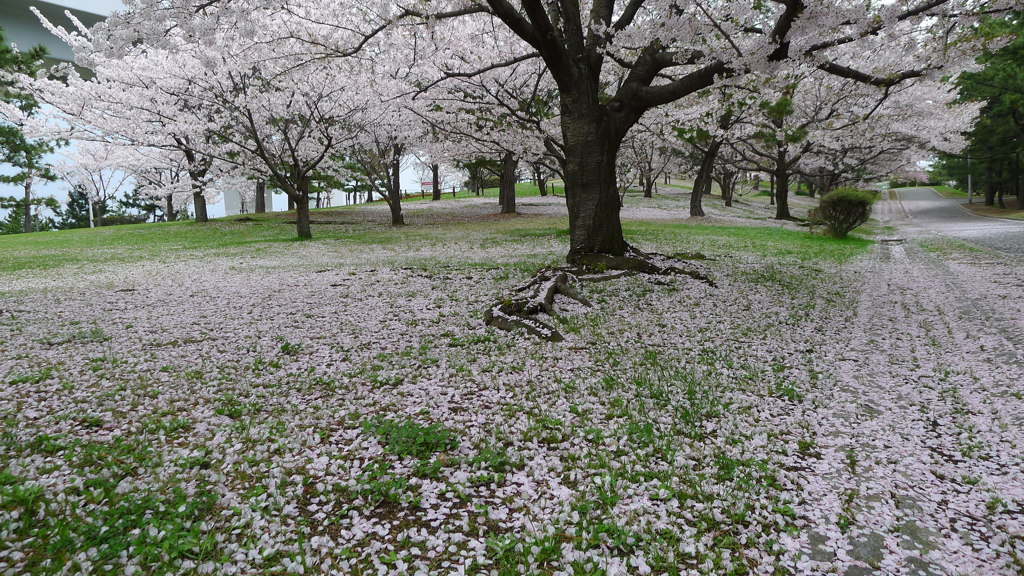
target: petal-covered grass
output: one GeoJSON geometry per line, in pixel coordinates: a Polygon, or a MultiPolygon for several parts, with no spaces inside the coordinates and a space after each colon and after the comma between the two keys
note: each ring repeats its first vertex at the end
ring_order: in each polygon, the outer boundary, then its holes
{"type": "MultiPolygon", "coordinates": [[[[24,239],[0,238],[4,269],[0,287],[0,421],[0,573],[177,574],[207,573],[468,574],[819,574],[859,567],[897,572],[917,561],[937,573],[1013,573],[1020,554],[1020,448],[1010,415],[1019,415],[1020,398],[1007,394],[995,406],[987,392],[1008,389],[1011,372],[985,359],[931,359],[930,351],[963,351],[955,312],[900,308],[933,270],[905,276],[876,319],[867,301],[887,267],[867,240],[839,242],[751,221],[752,226],[690,225],[672,213],[626,223],[630,240],[649,251],[706,253],[700,265],[717,279],[716,289],[684,278],[633,278],[586,286],[593,309],[565,306],[553,321],[568,340],[557,345],[483,327],[482,308],[543,266],[560,262],[566,248],[564,207],[540,198],[522,202],[520,216],[496,217],[494,205],[452,200],[409,206],[409,227],[391,230],[380,207],[320,212],[313,242],[288,242],[287,217],[76,232],[74,238],[41,237],[61,260],[31,264],[24,239]],[[903,514],[876,499],[903,490],[889,458],[904,458],[920,493],[937,494],[978,522],[953,523],[938,504],[919,504],[923,551],[901,546],[885,514],[903,514]],[[876,423],[860,431],[841,416],[878,386],[911,408],[898,412],[879,402],[876,423]],[[873,343],[902,333],[879,323],[909,319],[907,359],[892,371],[873,343]],[[904,426],[913,412],[913,455],[873,438],[904,426]],[[878,557],[856,557],[857,538],[883,538],[878,557]],[[950,450],[962,455],[951,464],[941,460],[950,450]],[[849,363],[862,353],[867,367],[849,363]]],[[[977,322],[972,337],[998,339],[977,322]]],[[[1019,275],[996,259],[986,269],[1019,275]]],[[[924,295],[945,299],[939,286],[924,295]]]]}

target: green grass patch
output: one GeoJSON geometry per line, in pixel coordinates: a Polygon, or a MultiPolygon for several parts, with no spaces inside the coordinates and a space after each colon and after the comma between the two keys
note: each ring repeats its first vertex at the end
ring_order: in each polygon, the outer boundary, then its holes
{"type": "Polygon", "coordinates": [[[103,476],[92,476],[83,481],[81,489],[87,498],[84,505],[53,499],[42,486],[4,471],[0,475],[0,531],[24,543],[19,550],[23,555],[22,574],[48,574],[60,569],[106,575],[125,574],[125,559],[145,566],[147,574],[161,575],[179,571],[175,563],[185,558],[200,563],[212,557],[217,546],[215,532],[203,529],[203,522],[214,518],[217,495],[204,486],[190,493],[177,486],[142,492],[136,490],[118,493],[118,480],[103,476]],[[50,512],[40,518],[41,508],[50,512]],[[60,515],[52,513],[66,507],[60,515]],[[87,559],[79,555],[88,550],[87,559]],[[83,523],[82,515],[90,520],[83,523]]]}
{"type": "MultiPolygon", "coordinates": [[[[0,274],[14,275],[26,271],[44,272],[67,267],[78,267],[85,271],[111,264],[145,262],[158,266],[161,262],[189,258],[231,257],[236,255],[257,256],[268,247],[280,252],[295,240],[294,213],[285,212],[232,217],[201,224],[193,222],[159,223],[0,236],[0,274]]],[[[514,246],[518,254],[516,266],[524,271],[559,263],[561,254],[551,254],[552,243],[568,245],[567,217],[530,216],[496,217],[498,210],[495,204],[493,215],[453,220],[421,217],[417,203],[410,203],[405,227],[390,227],[385,211],[366,211],[361,205],[312,211],[314,242],[330,250],[357,245],[381,248],[403,260],[403,265],[435,268],[438,257],[419,249],[434,246],[444,246],[450,254],[461,254],[461,265],[490,267],[495,265],[493,258],[476,256],[479,248],[514,246]]],[[[630,241],[655,245],[664,252],[687,252],[699,247],[718,253],[754,252],[759,254],[844,261],[866,249],[871,243],[855,239],[837,240],[813,237],[807,233],[768,226],[756,227],[705,226],[671,221],[626,221],[625,231],[630,241]]],[[[103,340],[104,334],[79,333],[54,336],[55,341],[103,340]]],[[[519,193],[524,200],[539,195],[533,184],[519,184],[519,193]]],[[[497,194],[490,189],[485,195],[497,194]]]]}
{"type": "Polygon", "coordinates": [[[966,192],[947,186],[927,186],[946,198],[966,198],[969,196],[966,192]]]}
{"type": "Polygon", "coordinates": [[[668,253],[680,252],[697,249],[712,257],[740,253],[756,254],[772,258],[794,258],[802,260],[817,260],[841,263],[866,253],[874,243],[870,240],[853,237],[838,239],[814,235],[807,232],[767,226],[738,226],[694,225],[676,222],[624,222],[626,236],[659,244],[668,253]]]}
{"type": "Polygon", "coordinates": [[[411,421],[401,421],[382,418],[378,418],[364,423],[364,431],[378,437],[384,445],[387,452],[399,457],[414,457],[420,459],[428,458],[436,453],[453,450],[459,446],[459,440],[454,432],[436,423],[424,425],[411,421]]]}

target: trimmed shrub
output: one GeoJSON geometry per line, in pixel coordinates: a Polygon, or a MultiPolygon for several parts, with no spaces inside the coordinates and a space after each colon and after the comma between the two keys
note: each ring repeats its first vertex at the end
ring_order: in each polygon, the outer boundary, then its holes
{"type": "Polygon", "coordinates": [[[849,187],[835,189],[822,197],[819,206],[812,214],[813,220],[825,226],[831,236],[838,238],[844,237],[852,230],[868,221],[870,217],[872,206],[878,196],[876,192],[861,190],[849,187]]]}

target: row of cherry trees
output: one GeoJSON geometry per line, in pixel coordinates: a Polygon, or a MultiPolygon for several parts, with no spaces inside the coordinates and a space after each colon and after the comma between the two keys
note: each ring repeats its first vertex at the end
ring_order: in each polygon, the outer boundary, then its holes
{"type": "Polygon", "coordinates": [[[841,177],[893,169],[928,148],[957,149],[959,132],[970,125],[976,110],[968,105],[952,109],[947,80],[970,66],[981,41],[970,30],[980,13],[995,14],[1014,6],[1013,0],[908,0],[870,5],[846,0],[700,3],[671,0],[434,0],[427,2],[288,0],[128,0],[126,9],[89,30],[50,29],[72,47],[86,76],[69,66],[57,71],[59,78],[33,80],[32,91],[58,111],[47,126],[63,137],[97,141],[124,151],[120,164],[147,175],[151,193],[171,197],[191,194],[198,220],[205,218],[205,200],[219,188],[253,186],[251,180],[269,180],[295,203],[299,236],[310,237],[308,203],[312,179],[325,172],[341,180],[356,167],[390,204],[393,224],[403,223],[397,174],[403,157],[413,153],[437,163],[470,163],[484,156],[501,162],[503,208],[514,211],[513,176],[522,162],[564,179],[570,224],[569,261],[584,262],[599,254],[621,256],[628,251],[619,220],[621,179],[629,171],[647,188],[680,148],[688,151],[699,189],[708,190],[712,175],[729,184],[741,170],[772,172],[778,191],[778,217],[788,218],[788,183],[793,173],[817,177],[825,189],[841,177]]]}

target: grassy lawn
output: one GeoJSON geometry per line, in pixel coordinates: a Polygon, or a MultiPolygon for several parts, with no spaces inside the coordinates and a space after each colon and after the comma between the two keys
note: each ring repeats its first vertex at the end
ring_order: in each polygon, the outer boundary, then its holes
{"type": "Polygon", "coordinates": [[[943,186],[927,186],[935,191],[945,198],[967,198],[968,194],[964,191],[947,186],[943,186]]]}
{"type": "MultiPolygon", "coordinates": [[[[293,211],[225,217],[201,225],[192,221],[127,225],[112,227],[0,236],[0,273],[12,274],[24,270],[44,270],[72,266],[86,267],[97,265],[257,252],[275,244],[296,243],[293,211]]],[[[412,198],[403,200],[409,225],[401,228],[389,227],[384,203],[327,208],[310,211],[315,241],[339,241],[356,244],[401,247],[429,246],[433,242],[464,245],[501,243],[501,238],[546,236],[567,244],[568,230],[565,217],[543,216],[461,219],[454,228],[448,220],[419,216],[433,204],[429,199],[412,198]]],[[[783,256],[843,259],[867,246],[858,240],[837,241],[801,232],[770,227],[729,227],[657,222],[626,222],[625,233],[638,242],[663,242],[673,247],[672,251],[684,252],[696,242],[711,252],[724,253],[748,250],[783,256]]],[[[518,184],[517,201],[525,206],[541,195],[534,184],[518,184]]],[[[497,189],[487,189],[482,196],[497,199],[497,189]]]]}

